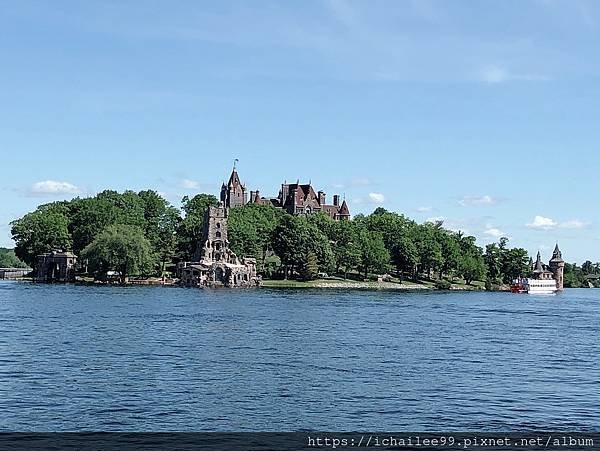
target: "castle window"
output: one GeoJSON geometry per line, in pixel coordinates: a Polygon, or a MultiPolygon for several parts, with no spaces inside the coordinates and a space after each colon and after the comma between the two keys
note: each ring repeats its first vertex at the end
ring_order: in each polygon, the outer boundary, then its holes
{"type": "Polygon", "coordinates": [[[216,237],[219,238],[221,238],[221,232],[219,231],[216,232],[216,237]]]}
{"type": "Polygon", "coordinates": [[[219,222],[216,224],[217,228],[221,228],[221,223],[219,222]]]}

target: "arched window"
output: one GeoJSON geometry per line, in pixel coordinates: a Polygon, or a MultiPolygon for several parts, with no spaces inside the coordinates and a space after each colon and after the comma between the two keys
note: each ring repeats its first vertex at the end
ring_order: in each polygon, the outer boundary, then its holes
{"type": "Polygon", "coordinates": [[[221,232],[219,231],[216,232],[216,237],[219,238],[221,238],[221,232]]]}

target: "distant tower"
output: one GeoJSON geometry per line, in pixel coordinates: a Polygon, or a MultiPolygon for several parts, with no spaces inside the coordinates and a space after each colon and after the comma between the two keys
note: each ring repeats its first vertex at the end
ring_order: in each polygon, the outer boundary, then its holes
{"type": "Polygon", "coordinates": [[[241,182],[238,174],[236,170],[236,164],[238,160],[234,161],[233,169],[227,185],[223,183],[221,190],[220,199],[223,205],[227,208],[233,208],[242,206],[246,204],[246,187],[241,182]]]}
{"type": "Polygon", "coordinates": [[[564,270],[565,262],[562,257],[562,254],[557,244],[556,244],[552,257],[549,263],[549,267],[553,274],[556,281],[558,290],[563,290],[564,286],[564,270]]]}
{"type": "Polygon", "coordinates": [[[538,279],[542,278],[542,274],[544,273],[544,266],[541,259],[541,255],[539,251],[538,251],[535,263],[533,265],[533,271],[532,271],[534,279],[538,279]]]}

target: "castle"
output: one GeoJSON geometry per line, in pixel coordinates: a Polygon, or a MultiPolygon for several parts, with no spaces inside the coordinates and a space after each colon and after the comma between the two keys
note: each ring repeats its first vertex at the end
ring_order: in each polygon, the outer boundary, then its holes
{"type": "Polygon", "coordinates": [[[239,258],[229,247],[229,242],[227,234],[227,227],[228,209],[222,205],[217,207],[209,207],[205,215],[203,233],[203,239],[199,245],[194,256],[194,262],[188,262],[180,263],[179,268],[181,285],[190,286],[203,286],[216,287],[220,286],[231,287],[240,287],[255,286],[260,283],[256,273],[256,260],[252,258],[239,258]]]}
{"type": "Polygon", "coordinates": [[[564,270],[565,262],[562,257],[562,254],[557,244],[554,249],[552,257],[547,266],[542,262],[540,253],[538,250],[536,262],[532,264],[532,271],[533,279],[540,280],[550,280],[554,279],[558,290],[564,290],[564,270]]]}
{"type": "Polygon", "coordinates": [[[182,262],[177,266],[181,284],[186,286],[231,287],[243,287],[260,285],[260,279],[256,271],[256,260],[252,258],[239,258],[229,247],[227,224],[229,209],[243,206],[249,203],[268,205],[282,209],[292,215],[306,215],[324,212],[335,220],[346,220],[350,218],[350,213],[345,200],[340,204],[338,195],[334,196],[333,206],[326,204],[325,192],[320,191],[316,194],[310,184],[283,184],[277,198],[265,198],[260,196],[258,191],[250,191],[250,202],[248,202],[245,185],[241,181],[234,165],[228,184],[222,183],[220,198],[220,205],[216,207],[209,207],[205,214],[202,240],[196,251],[192,262],[182,262]]]}
{"type": "Polygon", "coordinates": [[[281,186],[277,197],[272,198],[262,197],[258,190],[250,192],[250,198],[248,202],[246,187],[242,183],[234,165],[234,167],[228,182],[222,184],[220,198],[222,205],[227,208],[234,208],[250,204],[270,205],[284,210],[288,213],[294,215],[308,215],[322,212],[335,220],[350,220],[350,212],[345,199],[340,203],[340,195],[333,195],[333,204],[326,204],[326,194],[322,191],[315,192],[311,183],[305,184],[296,183],[290,184],[284,182],[281,186]]]}

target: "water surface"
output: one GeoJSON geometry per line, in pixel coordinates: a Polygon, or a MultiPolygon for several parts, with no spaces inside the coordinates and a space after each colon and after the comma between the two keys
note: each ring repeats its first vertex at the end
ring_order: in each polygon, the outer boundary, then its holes
{"type": "Polygon", "coordinates": [[[55,286],[0,281],[0,429],[27,431],[99,430],[116,431],[187,431],[400,430],[597,430],[600,423],[600,290],[568,290],[561,295],[537,297],[504,293],[417,293],[316,290],[206,290],[153,287],[113,287],[55,286]]]}

